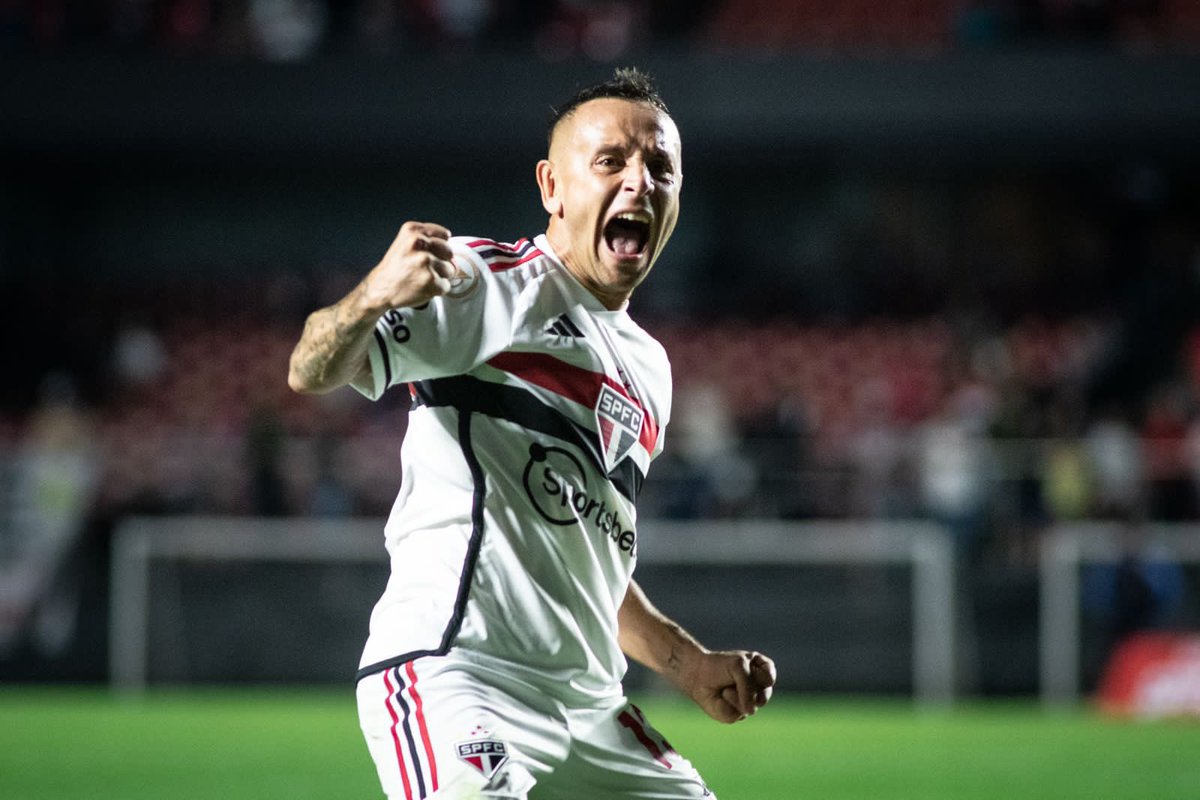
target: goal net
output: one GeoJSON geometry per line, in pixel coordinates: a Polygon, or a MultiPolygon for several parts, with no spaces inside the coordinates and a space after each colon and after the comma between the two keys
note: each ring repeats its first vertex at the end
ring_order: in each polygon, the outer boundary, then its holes
{"type": "MultiPolygon", "coordinates": [[[[812,691],[914,693],[918,699],[937,703],[951,699],[955,688],[955,580],[953,552],[944,532],[933,524],[910,522],[684,522],[651,520],[640,522],[638,580],[659,607],[713,647],[760,649],[787,666],[780,683],[812,691]]],[[[130,519],[121,525],[114,540],[110,644],[111,679],[118,688],[137,691],[152,683],[343,682],[352,679],[366,631],[369,612],[388,579],[381,520],[158,517],[130,519]]],[[[651,676],[634,667],[627,681],[635,688],[650,685],[651,676]]]]}

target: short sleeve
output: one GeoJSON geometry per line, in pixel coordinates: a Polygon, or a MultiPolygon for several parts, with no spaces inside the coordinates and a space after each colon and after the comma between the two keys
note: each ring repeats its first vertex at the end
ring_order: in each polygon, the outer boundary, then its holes
{"type": "Polygon", "coordinates": [[[450,240],[458,273],[449,292],[420,307],[391,309],[378,320],[368,350],[370,378],[354,383],[354,388],[369,399],[378,399],[387,388],[399,384],[466,373],[507,347],[512,341],[514,299],[507,285],[497,280],[485,262],[458,237],[450,240]]]}

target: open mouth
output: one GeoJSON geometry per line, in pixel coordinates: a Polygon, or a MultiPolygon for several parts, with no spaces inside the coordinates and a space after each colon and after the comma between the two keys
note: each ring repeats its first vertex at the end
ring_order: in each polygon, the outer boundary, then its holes
{"type": "Polygon", "coordinates": [[[610,250],[619,256],[629,258],[638,257],[644,252],[648,242],[650,233],[650,227],[649,223],[626,216],[616,216],[605,225],[603,233],[604,239],[610,250]]]}

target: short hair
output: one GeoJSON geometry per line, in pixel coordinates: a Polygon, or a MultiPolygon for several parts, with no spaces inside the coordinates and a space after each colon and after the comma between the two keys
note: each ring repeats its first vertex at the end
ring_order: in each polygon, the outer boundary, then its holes
{"type": "Polygon", "coordinates": [[[554,133],[560,122],[571,115],[582,105],[592,100],[606,98],[613,98],[646,103],[668,115],[668,108],[659,94],[651,76],[635,67],[618,67],[609,80],[580,89],[564,104],[556,108],[552,108],[552,116],[548,127],[547,136],[548,141],[552,141],[554,133]]]}

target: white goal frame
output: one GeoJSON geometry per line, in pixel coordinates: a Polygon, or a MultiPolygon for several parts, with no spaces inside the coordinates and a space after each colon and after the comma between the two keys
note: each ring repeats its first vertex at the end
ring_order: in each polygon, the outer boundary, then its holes
{"type": "MultiPolygon", "coordinates": [[[[937,524],[916,521],[812,522],[741,521],[677,521],[645,520],[640,523],[638,562],[651,565],[912,564],[913,668],[914,698],[925,704],[947,704],[955,698],[955,558],[948,534],[937,524]]],[[[118,691],[138,693],[148,684],[149,573],[152,560],[163,558],[187,561],[257,561],[335,563],[386,562],[381,519],[277,519],[191,516],[129,518],[115,531],[111,570],[110,637],[110,682],[118,691]]]]}
{"type": "MultiPolygon", "coordinates": [[[[1086,564],[1118,562],[1129,550],[1123,542],[1123,533],[1130,529],[1127,523],[1092,522],[1055,526],[1043,540],[1040,553],[1040,692],[1043,705],[1053,708],[1071,706],[1079,702],[1081,695],[1080,677],[1082,642],[1081,600],[1081,567],[1086,564]]],[[[1165,549],[1175,561],[1200,564],[1200,524],[1145,524],[1138,529],[1140,553],[1156,555],[1165,549]]]]}

